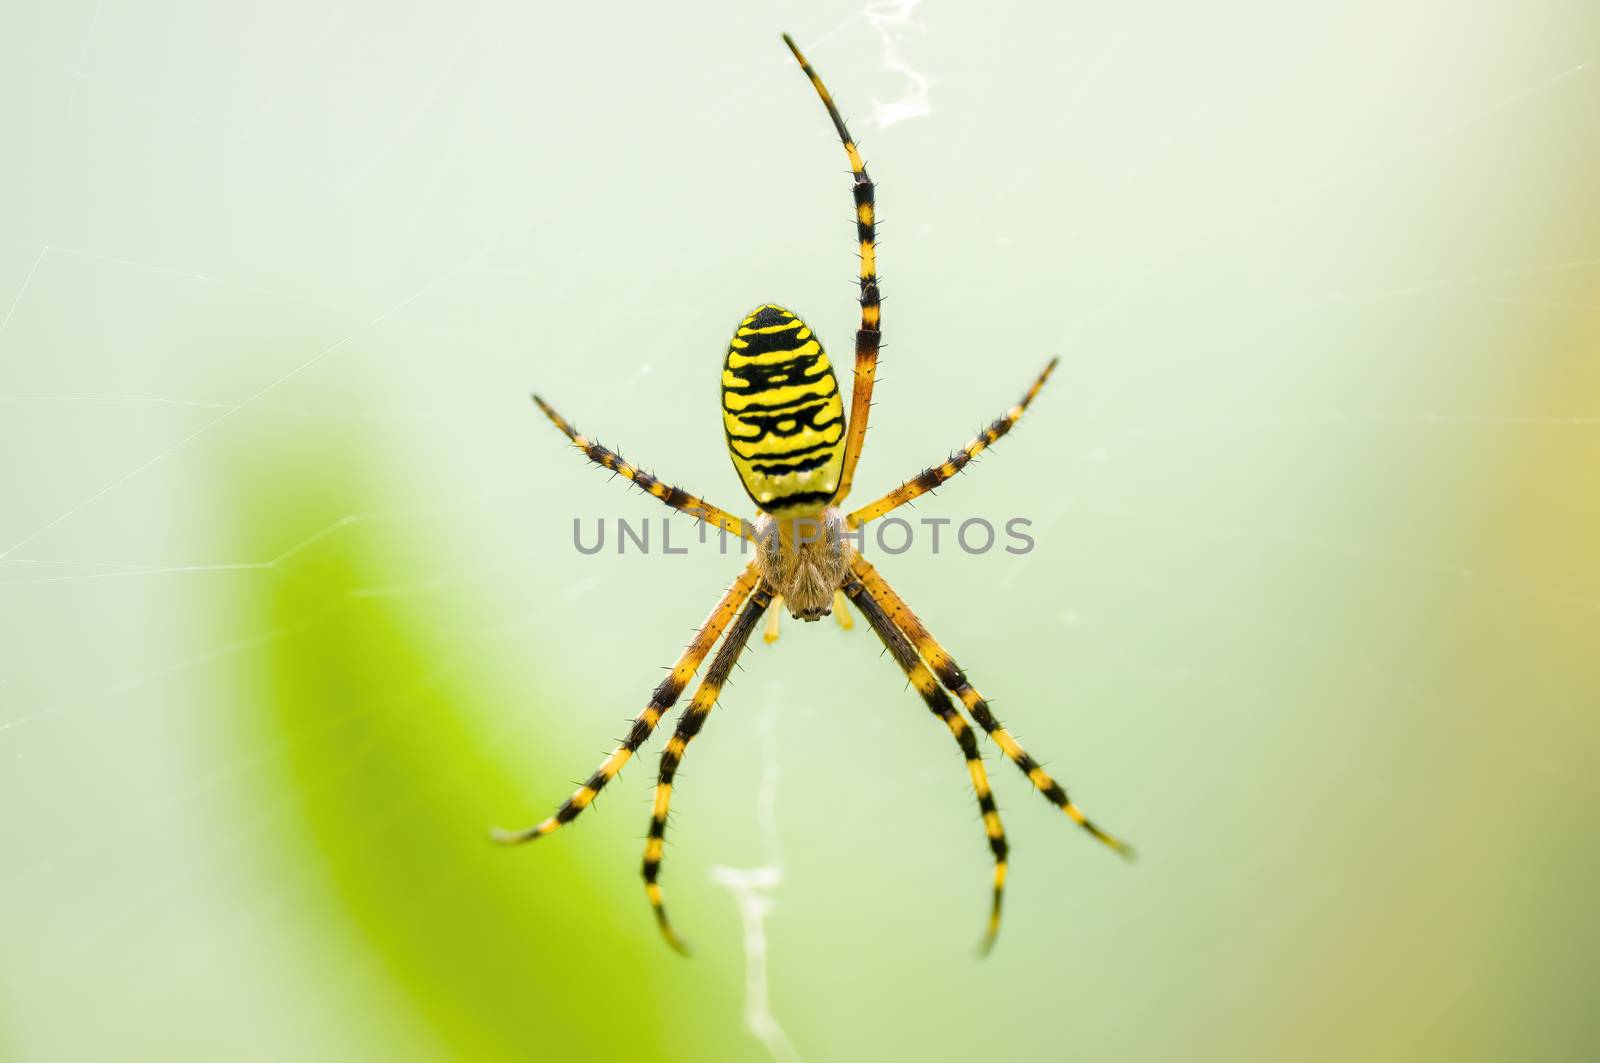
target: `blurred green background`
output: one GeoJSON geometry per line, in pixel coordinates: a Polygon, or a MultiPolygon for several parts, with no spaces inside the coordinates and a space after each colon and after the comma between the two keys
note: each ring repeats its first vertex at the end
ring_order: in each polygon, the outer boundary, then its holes
{"type": "Polygon", "coordinates": [[[1593,1059],[1600,668],[1600,123],[1600,13],[1592,3],[877,5],[111,4],[7,4],[0,26],[0,1059],[109,1059],[1593,1059]],[[1034,553],[876,557],[1030,748],[1144,858],[1126,867],[1075,832],[987,748],[1015,851],[1007,926],[991,959],[974,958],[990,872],[960,758],[866,630],[790,623],[775,647],[756,642],[685,767],[663,879],[691,961],[658,942],[636,875],[658,740],[575,829],[519,852],[486,845],[486,828],[540,819],[600,760],[737,567],[711,548],[676,557],[576,553],[570,522],[665,512],[583,465],[525,399],[534,387],[607,443],[727,507],[744,505],[717,424],[717,366],[737,317],[767,299],[794,306],[846,360],[855,317],[847,177],[825,116],[777,37],[793,31],[843,103],[880,185],[887,345],[860,495],[898,484],[1008,406],[1051,353],[1064,363],[1015,438],[913,515],[1033,520],[1034,553]],[[737,899],[716,868],[764,869],[765,1021],[737,899]]]}

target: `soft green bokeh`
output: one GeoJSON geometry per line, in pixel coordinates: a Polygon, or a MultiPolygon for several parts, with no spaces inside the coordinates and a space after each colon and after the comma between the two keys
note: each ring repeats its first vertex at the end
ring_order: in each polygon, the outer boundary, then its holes
{"type": "Polygon", "coordinates": [[[747,959],[738,906],[713,869],[782,869],[765,925],[771,1015],[803,1059],[1589,1060],[1600,1033],[1592,1008],[1600,639],[1600,210],[1600,16],[1592,5],[917,5],[911,27],[856,6],[100,5],[83,1],[0,13],[0,805],[0,1057],[7,1059],[765,1059],[745,1020],[747,959]],[[853,320],[848,185],[825,117],[776,37],[792,30],[842,101],[881,185],[887,348],[860,492],[900,483],[1010,404],[1051,353],[1063,365],[1015,437],[911,516],[1033,520],[1034,553],[873,555],[1019,735],[1142,860],[1127,867],[1084,839],[989,751],[1015,854],[1005,932],[990,960],[973,956],[987,901],[987,856],[960,758],[866,630],[789,623],[776,647],[755,643],[684,767],[664,875],[670,906],[697,953],[685,962],[658,942],[637,878],[657,741],[576,828],[518,852],[491,847],[486,828],[541,818],[601,759],[738,565],[708,544],[679,557],[576,553],[573,518],[661,519],[658,506],[587,468],[525,401],[534,387],[607,443],[729,508],[742,501],[717,426],[716,365],[738,315],[767,299],[794,306],[846,360],[853,320]],[[907,92],[886,46],[929,81],[930,113],[882,126],[875,107],[907,92]]]}
{"type": "MultiPolygon", "coordinates": [[[[349,952],[374,955],[400,990],[391,1006],[416,1015],[434,1031],[439,1056],[525,1059],[531,1045],[550,1058],[579,1058],[605,1044],[617,1058],[675,1058],[681,1054],[652,1035],[669,1020],[650,988],[655,942],[614,915],[638,893],[633,883],[575,868],[570,848],[544,853],[535,872],[487,845],[483,825],[517,806],[518,789],[493,746],[466,724],[520,697],[543,705],[564,703],[543,685],[519,692],[433,635],[443,602],[419,609],[416,597],[372,585],[384,570],[381,545],[347,534],[309,545],[297,555],[292,575],[266,586],[261,609],[277,630],[264,720],[240,719],[239,746],[276,749],[285,772],[280,791],[295,795],[320,864],[344,902],[323,923],[330,940],[324,963],[349,952]],[[619,1028],[614,1013],[618,997],[634,1000],[633,1021],[619,1028]],[[574,993],[575,980],[604,977],[606,993],[574,993]]],[[[328,459],[331,439],[278,454],[263,469],[240,463],[238,541],[269,552],[259,529],[308,523],[358,497],[363,487],[347,473],[366,464],[328,459]]],[[[399,1055],[424,1054],[410,1032],[390,1050],[399,1055]]],[[[529,757],[518,772],[546,776],[560,771],[529,757]]]]}

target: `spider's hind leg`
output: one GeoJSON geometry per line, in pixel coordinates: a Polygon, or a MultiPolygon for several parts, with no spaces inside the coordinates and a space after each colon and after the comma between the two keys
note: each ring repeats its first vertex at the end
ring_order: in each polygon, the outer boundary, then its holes
{"type": "Polygon", "coordinates": [[[867,172],[866,166],[829,91],[791,37],[784,33],[783,39],[821,100],[847,155],[852,175],[852,196],[855,209],[859,276],[860,325],[857,331],[851,402],[841,476],[834,502],[839,502],[849,495],[866,435],[881,341],[881,302],[876,265],[876,207],[875,186],[867,172]]]}

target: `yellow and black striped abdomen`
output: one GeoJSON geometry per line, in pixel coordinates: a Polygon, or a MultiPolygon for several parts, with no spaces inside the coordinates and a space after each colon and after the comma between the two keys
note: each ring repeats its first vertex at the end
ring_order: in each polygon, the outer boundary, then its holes
{"type": "Polygon", "coordinates": [[[844,412],[836,376],[819,340],[802,320],[786,309],[768,303],[745,317],[731,342],[724,364],[721,389],[725,431],[730,456],[749,496],[761,510],[777,515],[798,516],[816,512],[832,501],[838,489],[844,449],[844,412]]]}

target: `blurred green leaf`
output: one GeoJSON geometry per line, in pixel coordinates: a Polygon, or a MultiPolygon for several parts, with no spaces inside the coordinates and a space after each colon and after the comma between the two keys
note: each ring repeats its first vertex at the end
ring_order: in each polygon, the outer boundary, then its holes
{"type": "MultiPolygon", "coordinates": [[[[385,547],[366,527],[351,527],[311,545],[269,589],[261,625],[276,632],[266,726],[284,750],[278,784],[292,792],[303,820],[306,850],[293,858],[322,862],[336,884],[343,915],[392,975],[396,1006],[410,1010],[438,1033],[444,1053],[454,1059],[666,1058],[653,1033],[666,1025],[653,1004],[640,953],[660,945],[630,920],[627,933],[613,921],[609,891],[590,882],[565,845],[543,844],[536,853],[499,850],[487,841],[488,824],[526,805],[520,789],[469,723],[512,701],[481,662],[468,660],[434,633],[435,615],[406,594],[372,593],[385,547]],[[618,1024],[619,1001],[625,1001],[627,1022],[618,1024]]],[[[267,556],[274,529],[315,527],[327,512],[348,512],[362,491],[359,463],[319,459],[287,461],[241,481],[250,487],[240,501],[241,539],[256,539],[267,556]]],[[[359,1015],[351,1023],[352,1044],[361,1047],[364,1028],[391,1020],[382,1015],[359,1015]]],[[[542,766],[518,751],[519,769],[551,781],[567,778],[542,766]]],[[[317,965],[337,968],[338,955],[316,956],[317,965]]],[[[516,704],[527,712],[525,690],[516,704]]]]}

